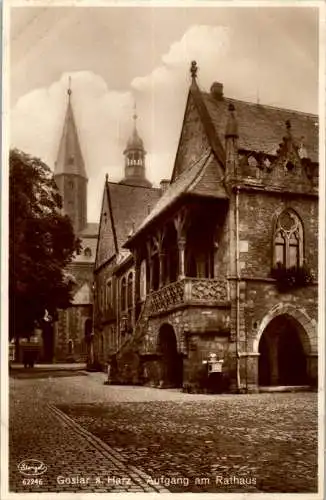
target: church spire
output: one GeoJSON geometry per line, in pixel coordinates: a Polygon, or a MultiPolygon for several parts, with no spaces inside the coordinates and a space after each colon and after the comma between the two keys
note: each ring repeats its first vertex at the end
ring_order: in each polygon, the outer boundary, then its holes
{"type": "Polygon", "coordinates": [[[62,134],[59,145],[57,157],[54,170],[54,178],[62,198],[64,213],[70,217],[76,234],[85,227],[87,223],[87,178],[84,161],[81,149],[75,120],[71,101],[72,101],[71,79],[69,76],[69,82],[67,91],[68,99],[62,134]]]}
{"type": "Polygon", "coordinates": [[[59,146],[57,157],[55,164],[54,175],[69,174],[79,175],[87,179],[83,157],[81,150],[80,144],[71,101],[72,99],[71,79],[69,76],[69,84],[67,89],[68,101],[64,123],[63,129],[59,146]]]}
{"type": "Polygon", "coordinates": [[[135,102],[134,106],[133,121],[133,132],[127,143],[126,149],[124,150],[125,160],[125,176],[121,183],[147,187],[151,187],[151,183],[146,179],[145,166],[145,157],[146,153],[143,142],[138,133],[137,126],[137,121],[138,117],[135,102]]]}

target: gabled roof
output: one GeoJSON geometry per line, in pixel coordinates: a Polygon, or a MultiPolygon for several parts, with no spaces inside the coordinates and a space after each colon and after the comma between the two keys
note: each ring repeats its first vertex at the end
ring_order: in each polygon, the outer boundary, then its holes
{"type": "Polygon", "coordinates": [[[151,188],[140,186],[136,186],[125,184],[118,184],[110,182],[106,184],[110,201],[112,217],[116,233],[118,248],[120,249],[127,239],[130,234],[138,227],[152,209],[155,204],[162,194],[159,188],[151,188]]]}
{"type": "Polygon", "coordinates": [[[96,263],[95,267],[98,268],[114,256],[121,252],[123,243],[128,239],[128,237],[149,213],[161,195],[160,189],[116,183],[106,181],[104,191],[96,256],[96,263]]]}
{"type": "MultiPolygon", "coordinates": [[[[197,195],[219,199],[229,199],[225,190],[223,182],[223,173],[211,149],[208,149],[199,160],[194,163],[188,170],[183,171],[175,181],[171,183],[162,196],[158,201],[152,210],[142,222],[135,233],[130,237],[130,241],[155,219],[175,203],[178,199],[187,194],[197,195]]],[[[128,243],[126,243],[125,247],[128,247],[128,243]]]]}
{"type": "Polygon", "coordinates": [[[55,161],[54,175],[69,174],[79,175],[83,177],[87,178],[83,157],[78,136],[76,124],[71,103],[71,89],[68,92],[68,103],[65,118],[63,130],[59,146],[56,162],[55,161]]]}
{"type": "Polygon", "coordinates": [[[225,97],[221,99],[216,99],[211,93],[201,92],[201,98],[206,108],[215,129],[215,133],[224,141],[227,120],[229,114],[228,107],[231,102],[234,106],[238,126],[239,142],[239,149],[242,149],[275,155],[278,148],[286,132],[286,122],[290,120],[291,126],[291,132],[294,139],[298,145],[302,142],[307,152],[308,157],[314,162],[318,162],[318,115],[311,114],[259,104],[242,101],[225,97]]]}

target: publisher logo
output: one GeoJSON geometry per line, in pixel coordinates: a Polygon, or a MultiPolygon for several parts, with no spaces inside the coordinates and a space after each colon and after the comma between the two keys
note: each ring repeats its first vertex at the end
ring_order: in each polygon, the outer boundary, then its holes
{"type": "Polygon", "coordinates": [[[28,459],[20,462],[17,467],[20,473],[26,476],[37,476],[41,475],[45,473],[47,469],[47,466],[41,461],[34,459],[28,459]]]}

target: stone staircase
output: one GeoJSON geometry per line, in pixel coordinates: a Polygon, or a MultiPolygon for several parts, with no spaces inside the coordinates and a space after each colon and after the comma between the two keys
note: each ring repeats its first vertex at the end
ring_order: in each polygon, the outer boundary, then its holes
{"type": "Polygon", "coordinates": [[[149,296],[147,296],[142,306],[138,319],[131,335],[128,336],[121,345],[116,353],[116,369],[114,375],[112,372],[112,383],[129,384],[140,384],[142,381],[142,370],[139,352],[141,342],[147,330],[148,316],[151,301],[149,296]]]}

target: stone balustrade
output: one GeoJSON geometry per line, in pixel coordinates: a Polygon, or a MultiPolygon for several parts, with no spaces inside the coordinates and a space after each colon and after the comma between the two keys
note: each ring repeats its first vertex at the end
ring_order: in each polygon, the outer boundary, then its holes
{"type": "Polygon", "coordinates": [[[226,280],[195,278],[187,278],[180,280],[169,284],[154,292],[150,296],[150,310],[151,314],[159,313],[182,304],[195,304],[197,305],[204,304],[215,305],[213,304],[224,302],[228,300],[227,293],[227,284],[226,280]]]}

